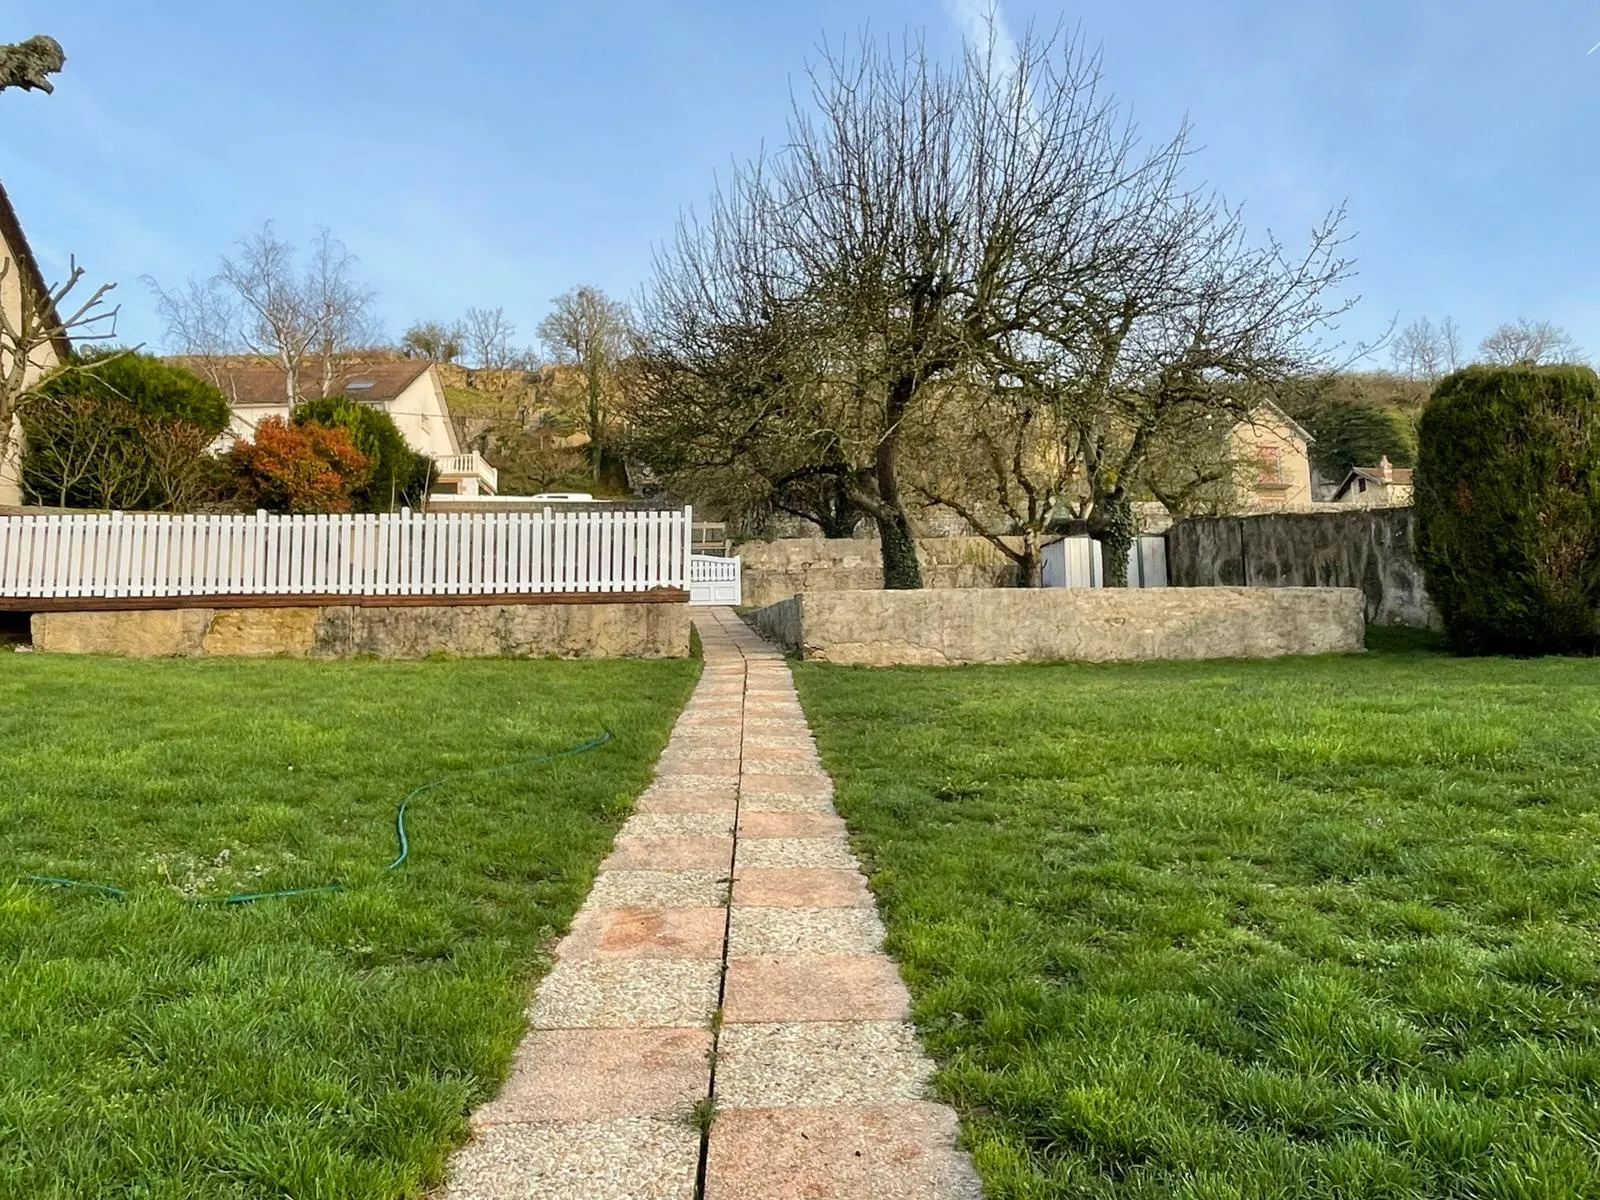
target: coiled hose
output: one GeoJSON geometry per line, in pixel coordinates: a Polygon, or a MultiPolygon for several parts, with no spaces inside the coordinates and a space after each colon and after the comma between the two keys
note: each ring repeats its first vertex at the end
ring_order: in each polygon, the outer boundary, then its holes
{"type": "MultiPolygon", "coordinates": [[[[465,779],[503,774],[545,765],[595,750],[613,739],[612,731],[606,730],[601,734],[557,752],[500,766],[454,773],[420,785],[406,794],[397,807],[394,821],[397,855],[386,867],[387,872],[397,870],[407,862],[410,854],[410,843],[405,824],[406,812],[412,801],[427,791],[465,779]]],[[[193,904],[241,905],[260,901],[321,893],[345,891],[345,884],[334,882],[318,886],[273,891],[237,893],[221,896],[185,898],[193,904]]],[[[27,875],[24,881],[45,886],[86,890],[117,899],[126,898],[128,892],[112,885],[47,875],[27,875]]]]}

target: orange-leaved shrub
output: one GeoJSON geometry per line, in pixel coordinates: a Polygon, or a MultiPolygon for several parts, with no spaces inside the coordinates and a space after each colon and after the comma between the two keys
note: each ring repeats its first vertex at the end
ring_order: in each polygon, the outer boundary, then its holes
{"type": "Polygon", "coordinates": [[[258,423],[253,440],[241,440],[230,450],[229,459],[241,505],[283,513],[350,512],[353,494],[365,483],[371,467],[368,458],[358,450],[349,430],[308,423],[292,425],[275,416],[258,423]]]}

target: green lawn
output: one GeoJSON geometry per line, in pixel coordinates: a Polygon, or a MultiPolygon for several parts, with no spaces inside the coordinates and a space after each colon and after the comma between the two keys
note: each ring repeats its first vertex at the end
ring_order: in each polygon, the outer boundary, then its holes
{"type": "Polygon", "coordinates": [[[868,670],[802,665],[795,673],[844,813],[868,864],[945,1095],[957,1106],[991,1200],[1052,1197],[1461,1197],[1529,1200],[1600,1196],[1600,661],[1456,660],[1396,640],[1368,656],[1275,662],[868,670]]]}
{"type": "Polygon", "coordinates": [[[148,662],[7,655],[0,662],[0,1196],[126,1198],[293,1197],[297,1200],[413,1196],[438,1175],[449,1147],[465,1134],[464,1113],[494,1090],[521,1030],[529,984],[586,891],[596,866],[647,777],[697,669],[690,662],[148,662]],[[498,766],[567,747],[609,727],[616,739],[595,751],[543,766],[468,779],[421,794],[409,810],[410,860],[395,872],[394,806],[410,788],[455,771],[498,766]],[[187,898],[336,883],[346,890],[247,905],[191,904],[187,898]],[[127,890],[127,899],[16,882],[31,873],[84,878],[127,890]]]}

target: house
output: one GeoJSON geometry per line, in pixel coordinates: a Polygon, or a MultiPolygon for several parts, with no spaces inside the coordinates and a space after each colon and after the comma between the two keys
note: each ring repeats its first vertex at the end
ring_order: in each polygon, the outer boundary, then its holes
{"type": "MultiPolygon", "coordinates": [[[[335,370],[329,393],[373,407],[390,415],[410,448],[433,459],[438,467],[433,493],[473,496],[495,494],[499,473],[476,452],[462,447],[435,365],[424,360],[394,360],[355,364],[335,370]]],[[[233,359],[213,360],[188,357],[177,360],[217,384],[229,401],[232,417],[226,439],[253,437],[256,426],[267,417],[289,418],[285,371],[274,363],[233,359]]],[[[302,396],[321,396],[323,375],[320,361],[307,361],[297,381],[302,396]]]]}
{"type": "Polygon", "coordinates": [[[1348,504],[1354,507],[1397,507],[1411,505],[1413,498],[1413,473],[1411,469],[1393,467],[1386,455],[1382,456],[1375,467],[1354,466],[1330,498],[1335,503],[1348,504]]]}
{"type": "Polygon", "coordinates": [[[1249,419],[1234,426],[1230,433],[1231,456],[1241,467],[1239,494],[1240,507],[1264,509],[1306,507],[1313,501],[1309,447],[1314,438],[1275,403],[1266,400],[1254,410],[1249,419]]]}
{"type": "MultiPolygon", "coordinates": [[[[5,275],[0,281],[0,302],[8,318],[14,323],[20,314],[24,290],[35,296],[47,295],[49,289],[25,237],[16,213],[4,189],[0,185],[0,261],[7,264],[5,275]]],[[[20,470],[22,437],[21,421],[13,418],[8,452],[0,460],[0,506],[21,504],[20,470]]],[[[23,376],[23,386],[27,387],[58,365],[71,349],[64,338],[41,345],[30,354],[28,366],[23,376]]],[[[11,365],[4,349],[0,346],[0,371],[8,371],[11,365]]]]}

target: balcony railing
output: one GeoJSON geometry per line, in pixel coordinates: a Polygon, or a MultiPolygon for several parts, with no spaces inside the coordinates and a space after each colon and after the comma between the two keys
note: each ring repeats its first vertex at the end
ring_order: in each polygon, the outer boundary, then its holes
{"type": "Polygon", "coordinates": [[[463,479],[476,479],[491,493],[498,491],[498,471],[476,451],[465,454],[439,456],[435,458],[436,471],[441,481],[455,481],[463,479]]]}

